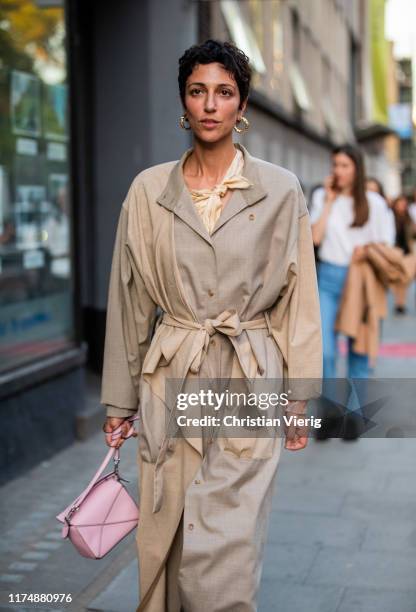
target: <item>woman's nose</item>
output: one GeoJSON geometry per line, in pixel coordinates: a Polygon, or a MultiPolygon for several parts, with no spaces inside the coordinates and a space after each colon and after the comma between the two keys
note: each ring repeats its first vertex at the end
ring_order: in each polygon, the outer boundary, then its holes
{"type": "Polygon", "coordinates": [[[214,94],[210,95],[207,95],[205,102],[205,111],[212,111],[216,109],[215,98],[214,94]]]}

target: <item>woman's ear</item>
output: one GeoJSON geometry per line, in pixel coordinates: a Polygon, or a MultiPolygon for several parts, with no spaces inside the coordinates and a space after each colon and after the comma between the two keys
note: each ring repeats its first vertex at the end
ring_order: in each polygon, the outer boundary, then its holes
{"type": "Polygon", "coordinates": [[[240,108],[239,106],[239,111],[241,111],[241,115],[244,115],[245,110],[246,110],[248,99],[246,98],[241,104],[240,108]]]}

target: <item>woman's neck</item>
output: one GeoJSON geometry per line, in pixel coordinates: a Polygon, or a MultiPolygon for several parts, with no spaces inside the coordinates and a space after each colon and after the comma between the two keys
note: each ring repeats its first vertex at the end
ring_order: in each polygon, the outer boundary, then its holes
{"type": "Polygon", "coordinates": [[[236,148],[232,140],[222,144],[216,143],[203,143],[195,140],[192,153],[186,158],[183,170],[185,176],[195,179],[198,178],[208,183],[216,184],[221,181],[236,154],[236,148]]]}

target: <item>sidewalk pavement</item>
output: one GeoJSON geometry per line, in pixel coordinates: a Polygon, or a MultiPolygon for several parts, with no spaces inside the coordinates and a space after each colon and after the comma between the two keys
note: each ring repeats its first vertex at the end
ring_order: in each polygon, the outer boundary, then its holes
{"type": "MultiPolygon", "coordinates": [[[[320,441],[310,438],[307,448],[300,452],[283,451],[277,474],[259,601],[259,612],[409,612],[416,612],[416,489],[415,485],[416,445],[414,439],[361,439],[354,441],[335,439],[320,441]]],[[[81,557],[68,541],[60,538],[61,524],[54,518],[84,487],[107,451],[101,431],[83,442],[78,442],[2,488],[2,520],[0,526],[0,610],[33,610],[34,606],[8,605],[8,593],[64,593],[72,595],[72,604],[38,604],[37,610],[61,610],[115,612],[134,612],[138,599],[138,576],[134,532],[103,560],[91,560],[81,557]]],[[[409,296],[409,314],[402,317],[391,315],[383,324],[383,343],[416,346],[415,292],[413,286],[409,296]]],[[[375,377],[416,377],[416,357],[401,357],[398,349],[393,357],[383,350],[374,373],[375,377]]],[[[136,438],[124,443],[121,453],[121,472],[130,482],[130,490],[137,496],[136,438]]],[[[97,380],[91,386],[89,401],[98,400],[97,380]]]]}

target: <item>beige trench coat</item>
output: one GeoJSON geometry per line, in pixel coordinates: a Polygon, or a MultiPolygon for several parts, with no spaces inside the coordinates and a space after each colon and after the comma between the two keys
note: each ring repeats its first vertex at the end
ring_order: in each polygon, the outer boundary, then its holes
{"type": "Polygon", "coordinates": [[[133,181],[121,208],[110,276],[101,399],[110,416],[127,416],[139,410],[138,444],[140,519],[136,535],[138,551],[141,602],[137,610],[149,612],[216,612],[222,610],[255,611],[274,478],[282,447],[282,437],[222,437],[212,441],[202,428],[199,436],[174,437],[167,434],[165,417],[171,409],[165,395],[167,379],[180,380],[185,391],[188,381],[210,378],[256,380],[275,379],[284,380],[301,378],[319,381],[315,391],[298,391],[291,399],[307,399],[319,395],[322,366],[321,324],[310,222],[305,200],[296,176],[288,170],[250,155],[246,147],[236,143],[245,156],[243,174],[254,185],[244,190],[234,189],[210,236],[204,227],[183,179],[182,166],[192,148],[185,151],[180,160],[159,164],[140,172],[133,181]],[[164,316],[157,319],[158,307],[164,316]]]}

